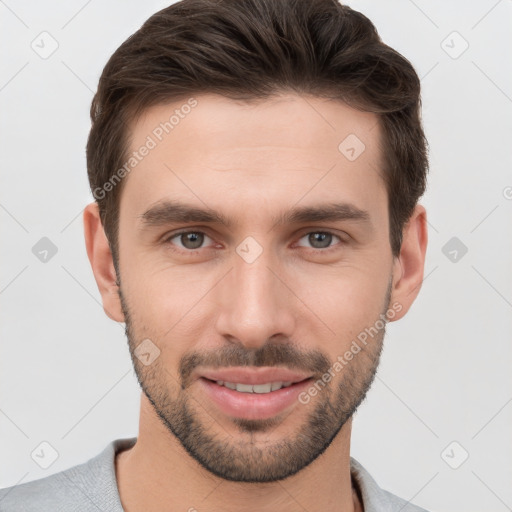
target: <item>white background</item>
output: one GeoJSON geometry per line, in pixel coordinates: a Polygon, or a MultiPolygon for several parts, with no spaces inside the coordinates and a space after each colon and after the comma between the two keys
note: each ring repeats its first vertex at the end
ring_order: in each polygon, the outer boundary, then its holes
{"type": "MultiPolygon", "coordinates": [[[[506,511],[512,508],[512,425],[511,346],[512,279],[511,252],[512,182],[510,142],[512,138],[512,76],[510,54],[512,43],[512,1],[454,1],[398,0],[382,2],[360,1],[348,3],[373,20],[383,40],[411,60],[422,80],[425,130],[430,143],[429,190],[422,200],[428,212],[429,237],[424,284],[418,298],[405,319],[388,325],[384,354],[376,382],[354,420],[352,453],[384,488],[430,510],[439,512],[506,511]],[[455,236],[469,249],[467,253],[454,263],[441,250],[455,236]],[[470,456],[457,470],[448,466],[462,456],[466,450],[470,456]],[[440,455],[455,440],[445,457],[440,455]]],[[[100,452],[113,439],[137,435],[139,394],[122,327],[105,316],[85,251],[81,212],[92,199],[86,177],[85,145],[89,127],[89,106],[101,71],[111,53],[152,14],[168,4],[162,1],[1,1],[0,140],[1,149],[0,216],[2,258],[0,268],[0,488],[40,478],[83,462],[100,452]],[[59,452],[56,461],[46,469],[39,468],[30,455],[45,440],[59,452]],[[42,31],[48,31],[60,47],[44,60],[30,46],[42,31]],[[31,249],[43,237],[48,237],[59,250],[46,264],[38,260],[31,249]]]]}

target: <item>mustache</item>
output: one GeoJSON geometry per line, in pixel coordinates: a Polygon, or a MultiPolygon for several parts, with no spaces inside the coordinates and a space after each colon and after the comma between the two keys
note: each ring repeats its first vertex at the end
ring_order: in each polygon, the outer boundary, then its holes
{"type": "Polygon", "coordinates": [[[206,352],[200,352],[186,353],[180,358],[178,371],[182,382],[182,389],[189,385],[192,372],[199,366],[203,366],[213,369],[248,366],[255,367],[274,367],[279,366],[314,374],[320,376],[327,372],[331,365],[329,360],[321,351],[313,350],[305,352],[299,351],[295,346],[288,343],[268,343],[257,349],[248,350],[239,344],[225,346],[206,352]]]}

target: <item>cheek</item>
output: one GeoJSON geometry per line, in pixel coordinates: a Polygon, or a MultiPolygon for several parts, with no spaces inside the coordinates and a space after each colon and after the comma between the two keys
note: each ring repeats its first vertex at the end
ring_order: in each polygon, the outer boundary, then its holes
{"type": "Polygon", "coordinates": [[[389,277],[383,272],[380,277],[373,275],[366,269],[345,268],[337,270],[326,275],[306,276],[297,281],[294,290],[297,295],[307,307],[307,317],[312,318],[317,314],[316,325],[319,317],[322,321],[321,324],[330,339],[335,339],[336,345],[348,342],[361,331],[373,324],[383,310],[389,277]]]}
{"type": "Polygon", "coordinates": [[[217,272],[195,272],[192,267],[182,268],[160,265],[147,265],[151,272],[144,272],[139,264],[130,275],[129,279],[123,280],[123,292],[127,298],[136,334],[156,340],[162,351],[162,355],[165,360],[175,360],[184,352],[204,337],[204,330],[210,325],[207,311],[212,299],[208,295],[218,279],[217,272]]]}

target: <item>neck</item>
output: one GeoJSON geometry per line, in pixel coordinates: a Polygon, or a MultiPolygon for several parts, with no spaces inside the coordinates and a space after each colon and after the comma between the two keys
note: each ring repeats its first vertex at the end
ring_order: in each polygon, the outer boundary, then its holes
{"type": "Polygon", "coordinates": [[[357,494],[352,487],[350,472],[350,445],[351,419],[345,424],[326,451],[308,466],[294,475],[283,480],[266,483],[251,483],[226,481],[207,471],[189,455],[175,436],[167,430],[144,395],[142,393],[139,433],[136,443],[132,448],[118,454],[115,462],[117,483],[122,504],[126,512],[173,510],[222,510],[226,512],[294,512],[298,510],[326,510],[344,512],[357,512],[362,510],[357,494]]]}

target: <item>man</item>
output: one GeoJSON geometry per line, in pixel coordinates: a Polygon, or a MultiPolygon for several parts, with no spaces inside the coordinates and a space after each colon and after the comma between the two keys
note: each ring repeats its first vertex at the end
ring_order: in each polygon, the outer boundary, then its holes
{"type": "Polygon", "coordinates": [[[426,210],[417,202],[426,189],[427,148],[420,117],[420,82],[410,62],[382,42],[368,18],[333,0],[182,0],[154,15],[114,53],[104,69],[91,109],[92,126],[87,146],[88,175],[95,201],[84,210],[86,248],[107,316],[125,324],[130,353],[142,389],[139,437],[115,440],[88,462],[49,477],[0,491],[0,510],[219,511],[419,511],[417,507],[380,488],[370,474],[349,454],[352,417],[370,387],[378,367],[387,322],[401,319],[407,312],[421,288],[427,242],[426,210]]]}

